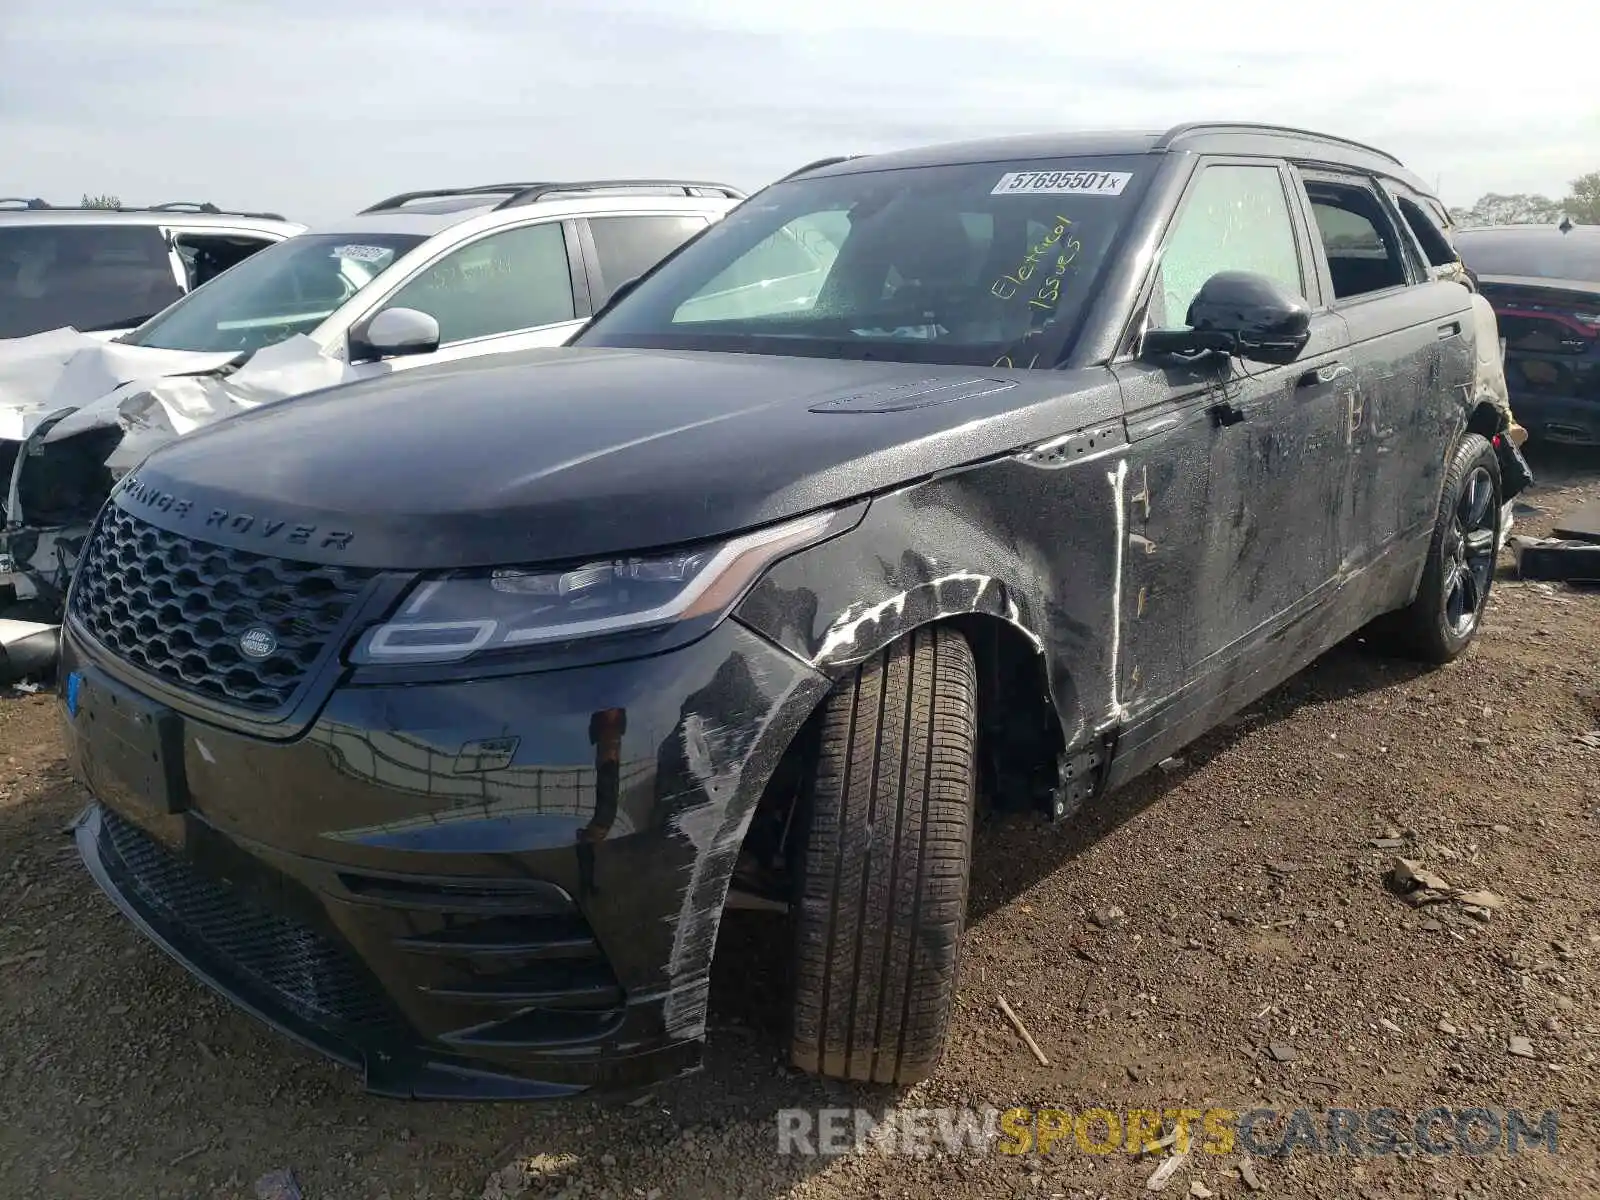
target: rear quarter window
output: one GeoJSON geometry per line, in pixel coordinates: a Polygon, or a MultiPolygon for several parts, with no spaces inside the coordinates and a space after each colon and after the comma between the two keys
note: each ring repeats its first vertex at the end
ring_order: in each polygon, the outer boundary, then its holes
{"type": "Polygon", "coordinates": [[[41,223],[0,227],[0,337],[18,337],[71,325],[83,332],[134,327],[182,296],[163,234],[154,225],[62,225],[41,223]]]}

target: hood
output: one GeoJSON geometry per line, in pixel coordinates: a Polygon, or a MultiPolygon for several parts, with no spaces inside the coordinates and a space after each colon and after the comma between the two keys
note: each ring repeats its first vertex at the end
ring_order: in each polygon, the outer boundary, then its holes
{"type": "Polygon", "coordinates": [[[931,474],[1120,417],[1118,393],[1110,371],[1033,372],[696,352],[554,349],[431,366],[330,390],[234,418],[159,449],[118,487],[116,503],[148,520],[188,536],[287,557],[373,567],[424,569],[551,561],[653,548],[716,537],[868,495],[931,474]]]}
{"type": "MultiPolygon", "coordinates": [[[[0,440],[23,441],[52,413],[64,408],[81,409],[106,401],[126,387],[147,384],[169,376],[216,370],[237,357],[235,353],[200,353],[157,349],[119,344],[68,328],[0,342],[0,440]]],[[[115,415],[100,424],[115,423],[115,415]]]]}

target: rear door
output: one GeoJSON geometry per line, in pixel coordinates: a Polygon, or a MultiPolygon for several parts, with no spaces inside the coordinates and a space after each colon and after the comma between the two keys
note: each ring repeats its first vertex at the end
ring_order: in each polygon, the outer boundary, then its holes
{"type": "Polygon", "coordinates": [[[597,309],[618,286],[641,275],[688,240],[706,229],[710,222],[705,214],[679,212],[635,213],[593,216],[579,221],[591,291],[597,309]]]}
{"type": "MultiPolygon", "coordinates": [[[[1311,228],[1319,235],[1314,261],[1337,314],[1348,329],[1355,388],[1349,391],[1342,433],[1350,458],[1350,481],[1341,520],[1347,570],[1374,568],[1373,585],[1409,588],[1433,526],[1447,453],[1462,419],[1462,406],[1473,381],[1472,327],[1469,292],[1457,283],[1431,278],[1394,205],[1375,178],[1353,171],[1301,166],[1295,172],[1311,228]]],[[[1353,601],[1378,607],[1399,601],[1389,594],[1353,601]]]]}

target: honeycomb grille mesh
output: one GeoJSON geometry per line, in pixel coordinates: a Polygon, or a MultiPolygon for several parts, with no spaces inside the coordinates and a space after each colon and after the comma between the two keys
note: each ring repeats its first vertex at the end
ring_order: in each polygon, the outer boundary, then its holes
{"type": "Polygon", "coordinates": [[[210,880],[109,809],[102,809],[102,846],[114,854],[126,873],[123,879],[143,909],[156,910],[212,955],[269,992],[298,1016],[318,1024],[352,1027],[369,1031],[398,1029],[403,1023],[359,965],[343,949],[311,929],[258,908],[210,880]]]}
{"type": "Polygon", "coordinates": [[[71,616],[78,625],[119,658],[182,689],[244,709],[268,712],[285,707],[350,617],[352,606],[376,572],[275,558],[189,539],[159,528],[109,504],[84,552],[72,594],[71,616]],[[276,640],[266,656],[254,659],[241,651],[241,638],[251,631],[253,645],[276,640]]]}

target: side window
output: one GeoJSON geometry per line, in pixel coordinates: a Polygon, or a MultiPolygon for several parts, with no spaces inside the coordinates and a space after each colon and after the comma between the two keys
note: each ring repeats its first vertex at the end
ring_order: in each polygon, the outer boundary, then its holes
{"type": "Polygon", "coordinates": [[[1150,328],[1186,328],[1189,307],[1205,281],[1223,270],[1245,270],[1268,277],[1297,295],[1304,295],[1305,288],[1290,210],[1279,169],[1269,165],[1207,165],[1192,189],[1162,252],[1157,285],[1148,320],[1150,328]]]}
{"type": "Polygon", "coordinates": [[[1342,181],[1315,175],[1304,180],[1328,263],[1335,296],[1339,300],[1405,285],[1410,282],[1401,238],[1373,188],[1364,182],[1342,181]]]}
{"type": "Polygon", "coordinates": [[[0,230],[0,337],[18,337],[71,325],[81,332],[132,328],[183,296],[162,233],[154,225],[122,224],[17,224],[0,230]]]}
{"type": "Polygon", "coordinates": [[[575,307],[564,232],[558,220],[497,232],[453,251],[401,287],[383,307],[415,308],[434,317],[440,325],[441,344],[512,332],[575,319],[575,307]]]}
{"type": "Polygon", "coordinates": [[[274,243],[272,239],[236,234],[217,234],[200,231],[178,231],[174,238],[175,247],[185,270],[189,290],[193,290],[230,267],[274,243]]]}
{"type": "Polygon", "coordinates": [[[1458,262],[1457,257],[1449,242],[1448,237],[1427,209],[1406,194],[1399,194],[1396,198],[1401,213],[1417,240],[1430,266],[1435,267],[1452,267],[1458,262]]]}
{"type": "Polygon", "coordinates": [[[619,216],[588,219],[602,278],[602,295],[595,297],[597,307],[619,285],[642,274],[689,238],[705,229],[708,223],[702,216],[619,216]]]}

